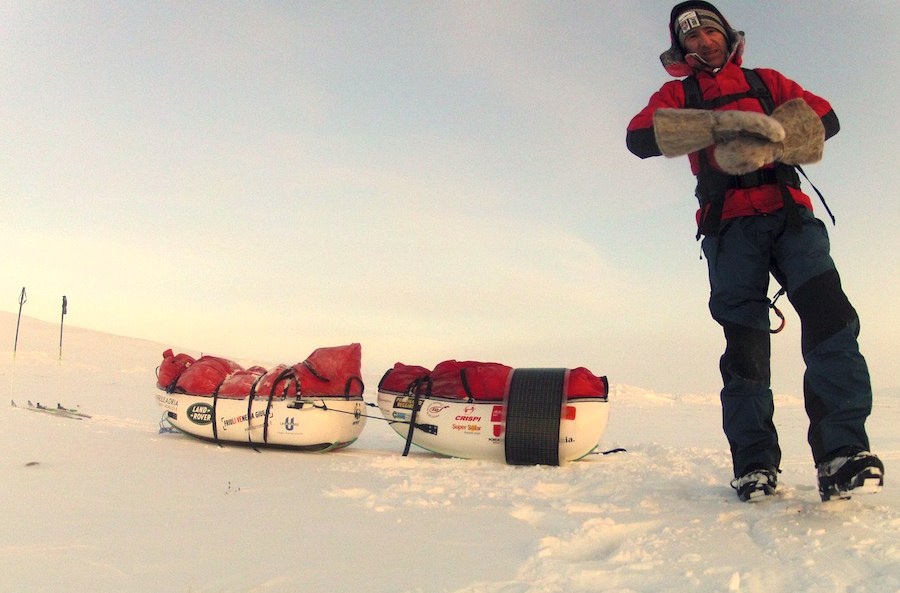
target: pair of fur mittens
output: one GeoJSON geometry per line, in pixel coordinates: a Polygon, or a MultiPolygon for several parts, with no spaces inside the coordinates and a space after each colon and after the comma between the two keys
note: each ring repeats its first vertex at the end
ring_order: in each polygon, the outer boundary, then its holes
{"type": "Polygon", "coordinates": [[[730,174],[745,174],[776,161],[792,165],[815,163],[821,160],[824,151],[825,131],[821,119],[803,99],[797,98],[783,104],[774,110],[771,117],[780,123],[785,132],[784,140],[777,142],[754,137],[741,136],[718,144],[714,150],[715,159],[721,169],[730,174]]]}

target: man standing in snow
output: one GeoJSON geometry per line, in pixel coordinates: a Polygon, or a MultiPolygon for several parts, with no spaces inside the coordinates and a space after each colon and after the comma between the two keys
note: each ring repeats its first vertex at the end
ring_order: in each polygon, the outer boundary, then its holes
{"type": "Polygon", "coordinates": [[[697,176],[698,230],[709,271],[711,316],[723,327],[727,347],[721,358],[723,425],[731,450],[735,480],[731,483],[742,501],[755,501],[775,493],[781,454],[773,418],[774,406],[770,383],[769,274],[782,284],[802,323],[802,353],[807,367],[804,379],[804,397],[810,424],[808,437],[817,471],[821,500],[850,497],[851,492],[877,492],[883,484],[883,464],[869,449],[865,424],[873,399],[867,366],[858,346],[859,319],[841,286],[824,224],[813,215],[811,200],[801,189],[795,166],[821,160],[825,140],[838,132],[839,122],[830,104],[772,69],[742,70],[743,33],[733,29],[718,9],[708,2],[692,1],[676,4],[669,17],[671,48],[660,56],[665,68],[672,76],[688,78],[666,82],[628,126],[627,147],[639,157],[688,155],[693,173],[697,176]]]}

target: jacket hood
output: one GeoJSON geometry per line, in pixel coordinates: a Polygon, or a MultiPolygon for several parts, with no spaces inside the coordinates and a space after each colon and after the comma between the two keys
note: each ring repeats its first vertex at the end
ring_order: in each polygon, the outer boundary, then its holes
{"type": "Polygon", "coordinates": [[[744,32],[734,29],[718,9],[709,2],[697,0],[691,0],[677,4],[671,11],[668,25],[671,47],[660,55],[661,64],[669,74],[675,77],[683,77],[691,75],[694,70],[703,68],[705,64],[696,54],[685,54],[679,42],[676,19],[687,9],[696,8],[707,10],[715,14],[721,20],[727,32],[726,41],[730,50],[726,63],[730,61],[739,66],[741,65],[744,46],[744,32]]]}

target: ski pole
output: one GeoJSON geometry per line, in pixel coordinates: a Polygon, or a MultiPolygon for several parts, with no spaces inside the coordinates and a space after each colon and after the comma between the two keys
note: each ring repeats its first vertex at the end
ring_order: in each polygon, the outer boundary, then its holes
{"type": "Polygon", "coordinates": [[[16,329],[14,343],[13,353],[12,370],[10,376],[10,391],[11,397],[15,395],[16,358],[17,346],[22,310],[22,308],[27,299],[25,286],[23,287],[20,294],[19,301],[19,308],[16,329]]]}
{"type": "Polygon", "coordinates": [[[62,297],[62,308],[60,328],[59,351],[59,360],[62,361],[63,339],[63,330],[64,318],[67,312],[67,299],[64,294],[62,297]]]}
{"type": "Polygon", "coordinates": [[[26,292],[26,288],[23,287],[20,294],[19,301],[19,306],[15,337],[14,344],[13,355],[15,359],[17,349],[17,345],[23,305],[27,300],[26,292]]]}

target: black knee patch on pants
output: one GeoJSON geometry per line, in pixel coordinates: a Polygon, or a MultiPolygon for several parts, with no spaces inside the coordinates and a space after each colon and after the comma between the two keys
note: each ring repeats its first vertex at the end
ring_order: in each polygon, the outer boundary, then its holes
{"type": "Polygon", "coordinates": [[[806,353],[831,336],[858,320],[858,316],[842,289],[837,270],[830,270],[811,279],[798,288],[789,297],[801,320],[802,328],[801,352],[806,353]]]}
{"type": "Polygon", "coordinates": [[[720,369],[724,383],[728,385],[729,379],[737,377],[750,381],[768,384],[771,378],[770,363],[770,333],[766,330],[761,330],[734,324],[727,324],[723,326],[726,340],[726,349],[720,361],[720,369]]]}

